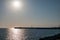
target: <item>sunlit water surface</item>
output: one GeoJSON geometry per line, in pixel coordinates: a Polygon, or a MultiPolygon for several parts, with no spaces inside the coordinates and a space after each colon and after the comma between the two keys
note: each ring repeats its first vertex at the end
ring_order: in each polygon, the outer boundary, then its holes
{"type": "Polygon", "coordinates": [[[43,37],[50,36],[60,33],[60,29],[54,29],[56,30],[52,29],[16,29],[12,28],[6,29],[2,28],[4,29],[0,28],[0,40],[39,40],[39,38],[43,37]]]}

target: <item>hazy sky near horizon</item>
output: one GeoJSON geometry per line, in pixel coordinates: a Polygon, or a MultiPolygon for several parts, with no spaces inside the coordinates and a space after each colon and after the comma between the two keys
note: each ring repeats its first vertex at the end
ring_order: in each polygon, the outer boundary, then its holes
{"type": "Polygon", "coordinates": [[[24,5],[21,7],[23,8],[15,9],[10,6],[13,4],[8,3],[13,1],[9,0],[11,1],[7,0],[0,0],[0,26],[6,26],[4,27],[14,25],[14,26],[18,26],[22,25],[20,26],[25,25],[34,25],[47,26],[56,26],[60,24],[60,0],[19,0],[23,3],[20,5],[24,5]]]}

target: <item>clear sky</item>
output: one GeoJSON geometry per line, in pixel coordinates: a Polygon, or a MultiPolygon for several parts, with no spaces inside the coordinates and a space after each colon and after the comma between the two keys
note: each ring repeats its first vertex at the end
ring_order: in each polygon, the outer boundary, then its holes
{"type": "Polygon", "coordinates": [[[25,25],[23,26],[34,25],[47,26],[56,26],[60,24],[60,0],[19,0],[23,3],[19,5],[23,5],[21,9],[20,7],[18,10],[13,8],[13,7],[10,6],[13,4],[9,3],[13,1],[11,0],[0,0],[0,26],[2,27],[15,26],[20,26],[25,25]]]}

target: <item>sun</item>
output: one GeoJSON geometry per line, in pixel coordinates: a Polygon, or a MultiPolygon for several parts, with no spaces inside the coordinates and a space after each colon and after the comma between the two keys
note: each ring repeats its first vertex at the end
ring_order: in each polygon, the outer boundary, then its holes
{"type": "Polygon", "coordinates": [[[12,2],[12,6],[15,8],[21,8],[22,6],[22,2],[17,0],[15,0],[12,2]]]}

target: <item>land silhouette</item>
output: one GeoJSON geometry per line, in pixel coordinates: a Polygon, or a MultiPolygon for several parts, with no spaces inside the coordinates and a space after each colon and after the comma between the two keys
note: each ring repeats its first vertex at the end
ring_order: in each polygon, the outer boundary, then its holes
{"type": "Polygon", "coordinates": [[[60,40],[60,33],[52,36],[50,36],[42,38],[38,39],[41,40],[60,40]]]}

